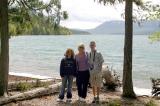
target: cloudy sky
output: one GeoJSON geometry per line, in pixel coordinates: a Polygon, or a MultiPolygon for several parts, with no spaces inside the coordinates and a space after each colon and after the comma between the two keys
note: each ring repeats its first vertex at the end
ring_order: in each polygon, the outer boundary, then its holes
{"type": "MultiPolygon", "coordinates": [[[[123,18],[121,16],[122,13],[124,13],[124,5],[121,4],[113,7],[114,6],[105,6],[101,4],[99,4],[93,0],[61,0],[62,5],[62,9],[67,11],[69,15],[69,19],[61,22],[61,25],[71,28],[82,29],[88,29],[93,28],[101,24],[106,21],[115,20],[123,20],[123,18]]],[[[151,0],[157,3],[160,3],[160,0],[151,0]]],[[[148,0],[144,0],[146,1],[148,0]]]]}

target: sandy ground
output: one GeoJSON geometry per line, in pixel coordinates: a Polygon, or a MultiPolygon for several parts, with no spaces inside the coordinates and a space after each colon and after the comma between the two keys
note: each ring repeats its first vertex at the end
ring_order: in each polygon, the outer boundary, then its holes
{"type": "MultiPolygon", "coordinates": [[[[20,101],[15,103],[11,103],[7,105],[4,106],[147,106],[144,104],[148,102],[152,99],[149,97],[138,97],[136,100],[128,99],[121,98],[121,93],[119,92],[111,92],[103,90],[101,90],[100,99],[100,104],[93,104],[91,103],[93,99],[92,93],[90,88],[88,91],[88,95],[86,99],[86,103],[79,102],[78,100],[77,91],[75,87],[73,91],[73,95],[72,102],[67,104],[66,99],[64,99],[64,102],[59,103],[58,101],[57,103],[58,93],[54,94],[55,95],[46,96],[38,98],[32,99],[33,100],[20,101]],[[115,101],[120,104],[122,105],[114,105],[110,104],[114,101],[115,103],[115,101]]],[[[154,100],[157,105],[158,106],[160,106],[160,100],[154,100]]]]}
{"type": "Polygon", "coordinates": [[[14,82],[19,81],[27,81],[25,80],[29,81],[27,80],[33,80],[33,78],[25,77],[18,76],[10,75],[9,76],[8,81],[11,82],[16,81],[14,82]]]}

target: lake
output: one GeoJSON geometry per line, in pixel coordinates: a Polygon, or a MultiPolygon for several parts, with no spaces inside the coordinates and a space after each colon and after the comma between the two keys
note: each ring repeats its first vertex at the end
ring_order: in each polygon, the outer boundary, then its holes
{"type": "MultiPolygon", "coordinates": [[[[59,76],[59,66],[61,58],[63,57],[66,49],[69,48],[73,48],[77,53],[77,45],[81,43],[84,43],[86,47],[86,50],[89,51],[89,42],[94,39],[97,43],[97,47],[98,51],[101,51],[105,60],[105,64],[109,65],[109,67],[113,66],[113,67],[121,76],[122,78],[123,62],[123,54],[124,40],[124,36],[120,35],[72,35],[70,36],[26,36],[12,37],[10,40],[10,73],[15,73],[19,74],[43,76],[51,77],[55,77],[59,76]]],[[[134,36],[133,59],[133,76],[134,86],[141,88],[151,88],[151,84],[150,79],[152,77],[156,78],[160,78],[160,43],[150,43],[148,37],[149,36],[136,35],[134,36]]]]}

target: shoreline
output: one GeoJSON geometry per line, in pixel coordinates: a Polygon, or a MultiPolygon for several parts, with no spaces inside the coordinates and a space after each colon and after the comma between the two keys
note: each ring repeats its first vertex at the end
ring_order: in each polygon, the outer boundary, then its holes
{"type": "Polygon", "coordinates": [[[58,78],[58,76],[56,77],[43,76],[39,75],[32,74],[26,73],[21,73],[13,72],[9,72],[9,75],[11,75],[19,77],[27,77],[35,79],[49,79],[58,78]]]}
{"type": "MultiPolygon", "coordinates": [[[[25,80],[41,79],[44,80],[54,79],[58,79],[61,78],[57,76],[53,77],[55,76],[51,77],[38,75],[33,74],[23,73],[9,72],[9,81],[14,79],[14,81],[25,80]]],[[[151,89],[143,88],[141,88],[134,86],[134,90],[137,96],[143,96],[144,95],[151,96],[151,89]]],[[[122,92],[122,86],[120,89],[120,92],[122,92]]]]}
{"type": "Polygon", "coordinates": [[[11,82],[24,81],[28,81],[36,79],[34,78],[22,76],[10,75],[8,76],[8,80],[9,84],[11,82]]]}

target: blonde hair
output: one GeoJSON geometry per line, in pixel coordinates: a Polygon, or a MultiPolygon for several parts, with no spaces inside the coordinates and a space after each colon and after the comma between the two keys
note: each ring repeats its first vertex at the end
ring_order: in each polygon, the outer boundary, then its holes
{"type": "Polygon", "coordinates": [[[74,53],[73,49],[69,48],[66,50],[65,56],[68,57],[69,52],[71,52],[71,57],[74,58],[74,53]]]}
{"type": "Polygon", "coordinates": [[[82,43],[78,45],[78,49],[83,48],[85,48],[84,44],[82,43]]]}

